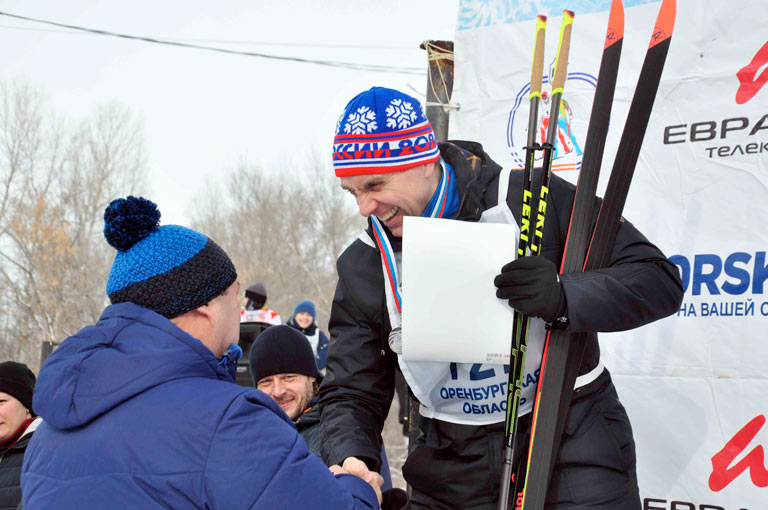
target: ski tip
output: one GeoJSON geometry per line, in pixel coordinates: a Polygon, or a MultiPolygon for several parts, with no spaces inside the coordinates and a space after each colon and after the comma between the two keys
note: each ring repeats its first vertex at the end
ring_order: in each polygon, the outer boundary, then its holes
{"type": "Polygon", "coordinates": [[[609,14],[608,27],[604,47],[605,49],[623,39],[624,31],[624,13],[622,0],[613,0],[609,14]]]}
{"type": "Polygon", "coordinates": [[[663,0],[662,4],[660,8],[649,46],[649,49],[671,38],[674,27],[676,12],[676,0],[663,0]]]}
{"type": "Polygon", "coordinates": [[[575,16],[575,14],[573,11],[569,10],[565,9],[567,10],[563,10],[563,24],[570,24],[572,23],[575,16]]]}
{"type": "Polygon", "coordinates": [[[547,21],[547,16],[541,14],[537,16],[539,22],[544,23],[548,22],[547,21]]]}
{"type": "Polygon", "coordinates": [[[536,31],[537,35],[542,32],[541,31],[545,30],[547,21],[547,17],[543,15],[539,15],[537,16],[536,25],[536,31]]]}

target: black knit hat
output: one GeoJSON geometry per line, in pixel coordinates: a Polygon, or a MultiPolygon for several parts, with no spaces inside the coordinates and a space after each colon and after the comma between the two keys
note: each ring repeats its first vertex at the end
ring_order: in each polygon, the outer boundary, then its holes
{"type": "Polygon", "coordinates": [[[34,373],[24,364],[12,361],[0,362],[0,392],[7,393],[15,398],[34,415],[32,407],[33,395],[36,379],[34,373]]]}
{"type": "Polygon", "coordinates": [[[277,374],[292,373],[304,375],[320,379],[311,345],[303,334],[287,325],[270,326],[258,336],[250,350],[249,365],[254,384],[263,378],[277,374]]]}
{"type": "Polygon", "coordinates": [[[167,318],[173,318],[204,305],[224,292],[238,277],[229,256],[212,240],[206,236],[191,229],[175,225],[159,225],[160,213],[154,203],[144,198],[129,196],[124,199],[113,200],[104,212],[104,234],[109,244],[118,250],[107,283],[107,293],[112,304],[131,302],[150,309],[167,318]]]}

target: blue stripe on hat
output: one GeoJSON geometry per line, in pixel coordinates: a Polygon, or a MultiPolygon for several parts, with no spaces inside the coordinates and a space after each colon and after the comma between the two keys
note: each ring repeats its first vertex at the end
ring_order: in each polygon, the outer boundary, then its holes
{"type": "Polygon", "coordinates": [[[176,225],[162,226],[145,238],[138,242],[126,251],[118,251],[114,260],[107,283],[107,294],[110,295],[135,283],[144,281],[152,277],[165,273],[189,260],[204,248],[208,241],[207,237],[193,230],[176,225]]]}

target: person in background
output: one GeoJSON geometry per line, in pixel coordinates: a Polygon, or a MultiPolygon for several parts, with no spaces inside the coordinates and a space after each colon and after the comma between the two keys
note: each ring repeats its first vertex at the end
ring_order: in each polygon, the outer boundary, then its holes
{"type": "Polygon", "coordinates": [[[321,374],[325,374],[325,368],[329,340],[316,324],[316,313],[314,303],[306,299],[295,306],[293,316],[287,321],[287,325],[295,329],[304,334],[311,346],[315,359],[317,367],[321,374]]]}
{"type": "Polygon", "coordinates": [[[243,305],[241,311],[241,322],[259,322],[271,325],[276,325],[283,324],[280,315],[276,312],[266,307],[267,293],[264,283],[258,282],[247,286],[243,300],[243,305]]]}
{"type": "Polygon", "coordinates": [[[374,509],[379,508],[381,476],[366,473],[364,480],[337,466],[328,467],[311,453],[284,412],[265,393],[234,384],[239,330],[239,285],[235,268],[225,251],[206,235],[178,225],[159,225],[160,214],[154,202],[132,196],[112,201],[104,213],[104,236],[117,251],[106,286],[110,303],[98,321],[65,340],[46,360],[40,372],[34,394],[34,408],[44,420],[29,445],[22,470],[23,510],[119,508],[194,510],[203,508],[230,509],[374,509]]]}
{"type": "MultiPolygon", "coordinates": [[[[296,330],[286,325],[279,325],[267,329],[258,336],[250,351],[249,366],[255,387],[272,397],[294,423],[299,433],[303,437],[312,453],[321,457],[333,459],[334,455],[332,451],[327,449],[328,441],[320,421],[320,412],[318,406],[318,391],[322,376],[317,369],[311,347],[306,338],[296,330]]],[[[382,465],[380,473],[384,480],[381,489],[386,491],[392,488],[391,476],[385,452],[382,445],[382,465]]],[[[385,500],[395,500],[395,493],[385,494],[385,500]]],[[[400,506],[391,507],[389,502],[384,508],[400,508],[400,506]]]]}
{"type": "Polygon", "coordinates": [[[27,446],[41,420],[34,412],[32,404],[36,378],[27,365],[12,361],[0,362],[0,510],[15,510],[22,500],[21,481],[22,464],[27,446]]]}

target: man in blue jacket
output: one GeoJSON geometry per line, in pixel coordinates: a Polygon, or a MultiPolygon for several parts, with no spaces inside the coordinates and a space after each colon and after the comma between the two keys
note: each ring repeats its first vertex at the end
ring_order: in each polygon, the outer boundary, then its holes
{"type": "Polygon", "coordinates": [[[24,510],[55,508],[62,509],[136,508],[149,509],[307,509],[312,508],[379,509],[381,477],[373,472],[364,480],[334,465],[329,470],[308,448],[285,413],[263,392],[234,385],[239,323],[238,283],[235,268],[226,253],[212,240],[195,231],[175,225],[158,226],[160,214],[153,203],[141,198],[130,197],[113,201],[105,212],[105,238],[118,250],[106,286],[111,303],[97,322],[64,341],[41,368],[34,397],[34,408],[44,420],[27,450],[22,473],[24,510]]]}

